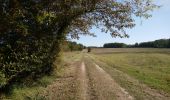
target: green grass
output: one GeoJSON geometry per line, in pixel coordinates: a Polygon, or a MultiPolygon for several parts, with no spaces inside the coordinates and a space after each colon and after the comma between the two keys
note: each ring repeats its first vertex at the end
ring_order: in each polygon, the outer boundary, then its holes
{"type": "Polygon", "coordinates": [[[42,100],[42,97],[40,95],[46,87],[46,86],[50,84],[59,76],[59,72],[56,73],[58,74],[47,75],[43,77],[36,80],[37,81],[30,80],[26,81],[28,80],[24,80],[25,82],[18,84],[13,85],[11,90],[10,90],[8,94],[5,94],[1,97],[5,100],[5,99],[12,100],[42,100]]]}
{"type": "Polygon", "coordinates": [[[72,63],[72,62],[81,60],[81,59],[83,55],[81,54],[83,53],[79,51],[76,51],[72,52],[66,52],[63,54],[63,58],[62,58],[64,62],[68,64],[68,63],[72,63]]]}
{"type": "MultiPolygon", "coordinates": [[[[129,52],[128,49],[110,49],[110,51],[108,54],[104,49],[101,50],[97,50],[97,53],[93,56],[95,57],[99,60],[106,63],[110,66],[119,70],[137,79],[142,83],[146,84],[151,87],[156,89],[165,91],[169,93],[170,93],[170,56],[169,52],[170,50],[166,49],[129,49],[129,52]],[[103,52],[101,51],[103,50],[103,52]],[[154,52],[151,52],[152,51],[154,52]]],[[[95,52],[94,50],[93,52],[95,52]]]]}

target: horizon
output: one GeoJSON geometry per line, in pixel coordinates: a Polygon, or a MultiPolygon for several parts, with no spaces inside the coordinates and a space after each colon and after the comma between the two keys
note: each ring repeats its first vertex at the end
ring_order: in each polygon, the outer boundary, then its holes
{"type": "MultiPolygon", "coordinates": [[[[135,45],[137,43],[140,44],[140,43],[145,43],[145,42],[153,42],[157,40],[162,40],[163,39],[167,40],[170,39],[170,38],[160,38],[160,39],[152,40],[152,41],[143,41],[143,42],[137,42],[132,44],[127,44],[127,43],[124,43],[124,44],[126,44],[126,45],[135,45]]],[[[104,43],[102,46],[93,46],[92,44],[91,46],[86,46],[86,47],[103,47],[104,44],[108,44],[108,43],[123,43],[123,42],[106,42],[106,43],[104,43]]],[[[72,42],[76,42],[76,41],[72,41],[72,42]]],[[[82,43],[79,43],[79,44],[82,44],[82,43]]],[[[77,42],[78,43],[78,42],[77,42]]],[[[85,45],[84,46],[85,46],[85,45]]]]}
{"type": "Polygon", "coordinates": [[[98,37],[84,36],[80,36],[80,38],[79,40],[73,39],[70,41],[76,41],[74,42],[80,43],[86,46],[93,46],[100,47],[104,45],[106,43],[113,43],[115,42],[128,44],[132,44],[144,42],[153,41],[160,39],[169,39],[170,37],[170,31],[169,33],[170,25],[170,21],[168,20],[166,20],[170,18],[170,5],[169,7],[170,1],[168,0],[155,0],[155,3],[162,6],[160,7],[162,8],[157,9],[152,12],[152,17],[148,19],[145,19],[135,18],[134,17],[136,26],[134,28],[130,29],[126,29],[126,33],[131,37],[127,38],[112,38],[110,34],[109,33],[105,33],[101,32],[101,30],[94,27],[91,30],[91,32],[95,33],[97,36],[98,37]]]}

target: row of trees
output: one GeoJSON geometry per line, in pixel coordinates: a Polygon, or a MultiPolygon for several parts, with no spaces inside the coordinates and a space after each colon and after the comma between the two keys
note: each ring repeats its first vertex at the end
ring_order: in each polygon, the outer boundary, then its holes
{"type": "Polygon", "coordinates": [[[123,43],[107,43],[102,46],[105,48],[123,48],[127,47],[127,45],[123,43]]]}
{"type": "Polygon", "coordinates": [[[135,47],[148,48],[170,48],[170,39],[159,39],[161,40],[150,41],[152,42],[148,42],[138,43],[140,44],[137,43],[134,45],[129,46],[131,47],[135,47]]]}
{"type": "Polygon", "coordinates": [[[83,44],[79,44],[75,42],[70,41],[66,41],[65,45],[66,44],[67,45],[63,46],[64,51],[81,51],[87,47],[83,46],[83,44]]]}
{"type": "Polygon", "coordinates": [[[133,45],[129,45],[122,43],[108,43],[104,44],[104,46],[102,47],[107,48],[170,48],[170,39],[159,39],[161,40],[157,40],[149,42],[136,43],[133,45]]]}
{"type": "Polygon", "coordinates": [[[95,36],[95,34],[88,31],[94,26],[95,26],[105,32],[110,32],[113,37],[129,37],[125,32],[125,28],[131,28],[135,26],[134,20],[132,16],[142,17],[147,18],[151,16],[151,15],[147,13],[158,7],[152,3],[151,0],[113,0],[0,0],[0,89],[5,87],[11,84],[15,81],[18,81],[23,78],[31,75],[34,79],[37,75],[41,75],[43,73],[48,73],[55,68],[53,65],[54,60],[60,59],[61,50],[64,42],[68,36],[72,38],[78,39],[80,35],[88,35],[95,36]]]}

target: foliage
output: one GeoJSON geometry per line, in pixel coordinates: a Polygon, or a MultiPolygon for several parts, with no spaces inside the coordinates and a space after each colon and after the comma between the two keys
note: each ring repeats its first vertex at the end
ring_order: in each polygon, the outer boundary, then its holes
{"type": "Polygon", "coordinates": [[[79,44],[75,42],[70,41],[66,41],[65,44],[65,46],[63,46],[64,51],[81,51],[86,47],[81,44],[79,44]]]}
{"type": "Polygon", "coordinates": [[[170,39],[161,39],[159,40],[152,41],[150,42],[146,42],[140,43],[137,45],[133,45],[129,47],[136,47],[149,48],[169,48],[170,46],[170,39]]]}
{"type": "Polygon", "coordinates": [[[128,37],[124,30],[127,28],[131,28],[135,25],[132,16],[144,17],[146,18],[150,17],[149,12],[158,7],[152,3],[151,0],[125,0],[121,1],[109,0],[0,0],[0,63],[0,79],[4,81],[0,83],[0,88],[4,87],[9,84],[13,84],[13,81],[18,81],[23,78],[29,75],[35,76],[41,73],[49,72],[53,69],[52,65],[55,59],[59,58],[62,44],[66,37],[66,36],[70,36],[73,38],[79,38],[79,35],[95,35],[89,32],[92,26],[100,27],[103,31],[107,32],[109,31],[113,37],[128,37]]]}
{"type": "Polygon", "coordinates": [[[106,43],[106,45],[105,43],[103,47],[106,48],[122,48],[127,47],[127,45],[123,43],[106,43]]]}
{"type": "Polygon", "coordinates": [[[104,46],[102,47],[107,48],[170,48],[170,39],[159,39],[161,40],[157,40],[149,42],[135,43],[134,45],[130,45],[122,43],[108,43],[104,44],[104,46]]]}

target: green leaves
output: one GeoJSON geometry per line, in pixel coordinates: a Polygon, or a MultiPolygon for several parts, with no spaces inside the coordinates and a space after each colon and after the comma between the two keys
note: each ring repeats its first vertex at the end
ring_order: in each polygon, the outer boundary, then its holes
{"type": "Polygon", "coordinates": [[[4,73],[3,74],[0,70],[0,88],[4,85],[6,84],[6,79],[4,73]]]}
{"type": "MultiPolygon", "coordinates": [[[[151,15],[147,13],[158,7],[149,0],[123,0],[121,3],[116,0],[1,0],[0,5],[0,60],[0,65],[4,66],[0,68],[1,70],[1,76],[4,77],[5,75],[5,80],[13,79],[21,77],[26,76],[33,72],[38,73],[42,73],[52,69],[52,64],[56,57],[56,55],[59,56],[59,55],[63,41],[65,41],[67,36],[78,39],[80,35],[85,35],[96,36],[95,33],[91,33],[89,30],[94,26],[102,30],[107,33],[110,32],[112,37],[128,37],[125,31],[126,28],[131,28],[135,26],[133,15],[147,18],[151,15]]],[[[74,48],[78,49],[82,49],[82,45],[73,45],[74,48]]]]}
{"type": "MultiPolygon", "coordinates": [[[[0,53],[0,65],[2,65],[0,68],[0,84],[1,86],[5,86],[7,84],[12,80],[19,80],[30,75],[31,73],[43,73],[48,70],[49,72],[52,68],[52,64],[53,60],[51,57],[50,52],[51,49],[50,49],[52,41],[53,40],[47,40],[51,38],[46,38],[38,40],[36,38],[32,38],[29,36],[17,38],[15,41],[14,36],[16,39],[16,35],[13,34],[9,35],[14,37],[9,39],[11,40],[9,41],[7,41],[6,39],[4,43],[5,44],[7,45],[0,45],[1,46],[0,51],[3,51],[1,52],[0,53]],[[14,42],[9,42],[12,41],[14,42]]],[[[16,34],[18,34],[17,32],[16,34]]],[[[6,37],[5,35],[4,37],[6,37]]],[[[38,74],[34,74],[36,75],[38,74]]],[[[37,76],[33,76],[35,77],[37,76]]]]}

